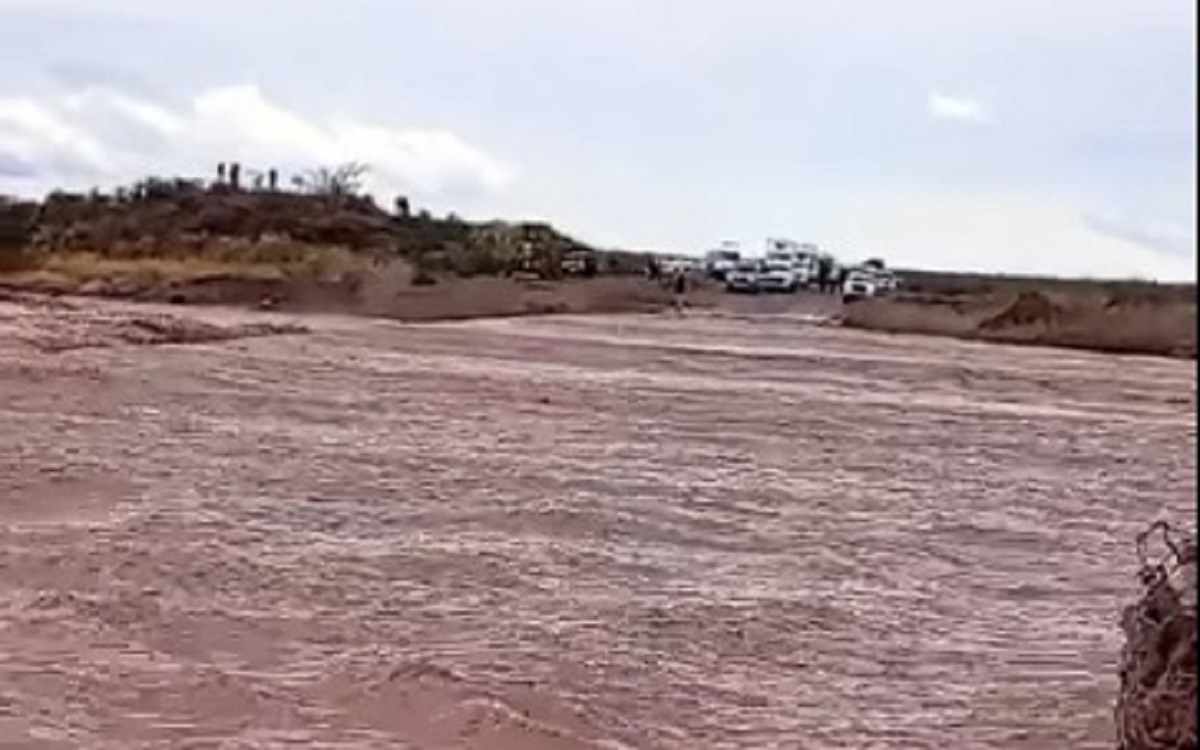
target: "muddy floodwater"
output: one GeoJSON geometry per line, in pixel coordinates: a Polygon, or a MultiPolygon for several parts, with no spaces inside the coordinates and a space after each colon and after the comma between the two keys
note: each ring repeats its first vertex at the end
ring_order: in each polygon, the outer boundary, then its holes
{"type": "MultiPolygon", "coordinates": [[[[480,750],[806,748],[1111,748],[1120,608],[1137,593],[1133,535],[1154,518],[1190,519],[1196,486],[1195,364],[855,333],[790,318],[716,315],[519,319],[422,326],[344,318],[288,318],[309,331],[173,345],[112,332],[146,308],[0,303],[0,740],[4,748],[272,748],[480,750]]],[[[169,310],[220,328],[262,315],[169,310]]]]}

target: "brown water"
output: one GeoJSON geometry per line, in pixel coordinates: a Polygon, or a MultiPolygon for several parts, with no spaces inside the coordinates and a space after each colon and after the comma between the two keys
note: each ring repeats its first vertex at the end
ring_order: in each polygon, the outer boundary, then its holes
{"type": "Polygon", "coordinates": [[[1196,485],[1195,366],[1176,362],[857,334],[780,318],[692,317],[534,319],[425,326],[313,317],[313,333],[190,346],[103,346],[44,354],[28,344],[77,324],[57,311],[0,304],[0,747],[23,748],[815,748],[1110,748],[1120,606],[1135,594],[1132,536],[1150,519],[1190,517],[1196,485]]]}

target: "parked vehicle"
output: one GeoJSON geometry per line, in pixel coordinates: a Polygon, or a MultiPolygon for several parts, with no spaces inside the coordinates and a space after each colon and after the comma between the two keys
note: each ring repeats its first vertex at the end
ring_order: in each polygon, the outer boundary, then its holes
{"type": "Polygon", "coordinates": [[[741,253],[735,243],[725,242],[720,249],[709,251],[705,257],[705,272],[709,277],[719,281],[724,281],[727,274],[733,270],[742,260],[741,253]]]}
{"type": "Polygon", "coordinates": [[[693,261],[687,258],[671,257],[667,257],[661,263],[661,268],[664,275],[672,275],[679,272],[690,273],[693,268],[693,261]]]}
{"type": "Polygon", "coordinates": [[[789,259],[769,259],[763,262],[758,277],[758,285],[760,292],[793,293],[797,291],[800,286],[800,276],[793,262],[789,259]]]}
{"type": "Polygon", "coordinates": [[[886,269],[881,269],[874,272],[877,288],[876,293],[882,295],[889,294],[895,291],[899,285],[899,279],[893,271],[886,269]]]}
{"type": "Polygon", "coordinates": [[[758,262],[750,260],[741,260],[730,271],[725,274],[725,288],[727,292],[756,294],[761,291],[760,282],[760,266],[758,262]]]}
{"type": "Polygon", "coordinates": [[[805,251],[803,251],[796,257],[795,266],[799,280],[801,286],[806,287],[813,285],[817,282],[819,275],[819,256],[805,251]]]}
{"type": "Polygon", "coordinates": [[[843,302],[850,303],[861,299],[875,296],[879,290],[876,275],[871,271],[861,267],[848,269],[845,279],[842,285],[842,296],[843,302]]]}
{"type": "Polygon", "coordinates": [[[766,263],[785,263],[790,266],[798,288],[809,286],[816,282],[818,276],[819,258],[816,253],[807,249],[813,246],[782,240],[769,240],[765,259],[766,263]]]}
{"type": "Polygon", "coordinates": [[[561,265],[563,276],[580,276],[588,278],[595,276],[598,270],[598,261],[594,253],[586,251],[577,250],[566,253],[563,258],[561,265]]]}

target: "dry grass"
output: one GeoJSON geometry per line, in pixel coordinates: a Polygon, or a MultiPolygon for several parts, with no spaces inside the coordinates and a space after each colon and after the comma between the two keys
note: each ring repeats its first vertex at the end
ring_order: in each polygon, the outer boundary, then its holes
{"type": "Polygon", "coordinates": [[[659,286],[638,278],[612,277],[582,280],[532,282],[491,277],[457,278],[451,273],[429,286],[413,283],[418,270],[401,258],[380,261],[360,252],[292,243],[253,243],[222,240],[189,253],[187,247],[150,255],[132,246],[116,246],[103,253],[75,252],[42,255],[31,269],[0,276],[0,285],[20,290],[54,294],[78,294],[195,304],[261,305],[267,303],[279,309],[349,313],[419,321],[538,314],[654,311],[669,305],[669,295],[659,286]]]}
{"type": "Polygon", "coordinates": [[[101,252],[84,251],[62,252],[38,255],[20,267],[0,272],[0,278],[7,286],[57,294],[96,294],[145,298],[169,297],[168,290],[192,284],[220,281],[258,285],[279,284],[297,280],[334,285],[356,282],[375,267],[369,257],[340,247],[319,247],[284,241],[262,241],[220,240],[197,250],[185,248],[149,256],[130,245],[118,245],[101,252]]]}
{"type": "Polygon", "coordinates": [[[200,248],[183,247],[149,254],[135,245],[118,244],[101,252],[85,251],[49,254],[39,259],[36,269],[83,281],[105,278],[122,278],[143,279],[149,282],[185,281],[220,276],[265,279],[296,277],[327,280],[335,280],[361,273],[371,265],[368,257],[345,248],[308,245],[281,239],[265,239],[256,242],[236,239],[219,239],[200,248]]]}
{"type": "Polygon", "coordinates": [[[100,279],[126,279],[152,283],[167,283],[179,281],[190,281],[221,276],[233,276],[249,278],[279,278],[286,275],[277,265],[222,261],[199,257],[184,257],[140,258],[134,259],[105,257],[89,253],[71,253],[50,256],[43,261],[35,273],[49,274],[83,283],[100,279]]]}

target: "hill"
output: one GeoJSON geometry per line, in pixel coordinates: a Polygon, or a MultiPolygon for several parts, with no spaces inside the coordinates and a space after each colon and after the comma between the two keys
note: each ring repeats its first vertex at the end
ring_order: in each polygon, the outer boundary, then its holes
{"type": "MultiPolygon", "coordinates": [[[[407,199],[397,199],[390,211],[382,208],[372,198],[334,180],[314,181],[296,190],[241,188],[225,180],[150,179],[110,192],[52,193],[40,201],[0,199],[0,283],[35,291],[91,294],[179,302],[278,303],[356,309],[366,303],[384,312],[391,297],[418,294],[419,288],[487,277],[473,285],[498,301],[507,294],[497,278],[509,279],[510,296],[543,300],[504,303],[505,311],[573,306],[567,301],[546,302],[547,287],[529,289],[529,284],[557,280],[574,270],[620,275],[640,272],[644,260],[631,253],[601,252],[540,222],[467,222],[453,215],[438,217],[425,210],[411,211],[407,199]],[[575,268],[566,260],[575,256],[588,258],[588,263],[575,268]]],[[[605,298],[620,297],[610,282],[605,298]]],[[[459,291],[456,296],[465,300],[472,295],[459,291]]]]}

